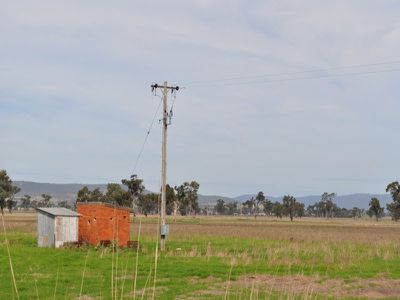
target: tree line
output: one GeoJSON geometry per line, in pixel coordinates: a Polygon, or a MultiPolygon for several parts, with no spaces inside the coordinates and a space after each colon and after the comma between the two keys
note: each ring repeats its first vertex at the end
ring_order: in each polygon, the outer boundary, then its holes
{"type": "Polygon", "coordinates": [[[304,203],[297,202],[296,198],[290,195],[285,195],[282,200],[282,202],[273,202],[266,198],[263,192],[261,190],[257,195],[242,203],[237,201],[233,202],[226,202],[222,199],[218,199],[216,204],[211,212],[211,213],[223,215],[250,215],[256,218],[261,215],[275,216],[281,218],[284,216],[288,216],[292,221],[294,217],[300,217],[304,216],[304,203]]]}
{"type": "MultiPolygon", "coordinates": [[[[135,213],[140,213],[146,216],[150,214],[158,214],[160,207],[161,193],[156,193],[146,192],[143,180],[137,177],[137,175],[133,175],[128,179],[121,180],[122,185],[114,183],[109,183],[104,193],[98,188],[91,191],[86,186],[78,191],[76,202],[104,202],[132,208],[135,213]]],[[[166,186],[166,214],[175,216],[179,213],[181,215],[197,215],[200,211],[198,200],[198,192],[200,185],[195,181],[185,182],[178,186],[172,187],[169,185],[166,186]]]]}
{"type": "MultiPolygon", "coordinates": [[[[222,199],[218,199],[216,205],[210,209],[207,207],[207,214],[230,215],[250,215],[256,218],[260,215],[270,216],[274,216],[278,218],[287,217],[291,220],[305,216],[309,217],[332,218],[359,218],[366,215],[377,220],[385,216],[384,209],[381,205],[379,199],[375,197],[371,198],[368,210],[356,207],[350,209],[338,207],[335,201],[336,193],[330,193],[326,192],[321,195],[321,199],[305,209],[304,203],[299,202],[296,198],[290,195],[285,195],[281,202],[277,201],[273,202],[265,197],[264,193],[260,191],[253,197],[242,203],[237,201],[231,202],[227,202],[222,199]]],[[[390,192],[394,202],[387,204],[388,216],[391,216],[393,220],[398,221],[400,218],[400,186],[398,182],[392,182],[386,187],[386,192],[390,192]]]]}
{"type": "MultiPolygon", "coordinates": [[[[291,220],[305,216],[327,218],[337,217],[341,218],[356,218],[365,215],[378,219],[388,215],[395,221],[400,220],[400,185],[398,181],[390,182],[385,189],[392,196],[392,202],[386,205],[387,213],[380,203],[379,199],[375,197],[371,198],[368,210],[355,207],[351,209],[337,207],[335,203],[336,194],[326,192],[322,194],[320,200],[307,207],[293,196],[285,195],[282,200],[274,202],[266,198],[262,191],[258,192],[255,196],[242,203],[237,202],[226,202],[222,199],[218,199],[215,206],[200,209],[198,198],[199,183],[195,181],[190,181],[174,187],[167,185],[166,198],[166,209],[168,215],[194,215],[198,214],[241,215],[250,215],[256,217],[261,215],[274,216],[278,218],[289,217],[291,220]]],[[[122,179],[121,184],[109,183],[104,193],[98,188],[91,190],[86,186],[78,191],[76,202],[107,202],[121,206],[132,207],[133,211],[145,215],[158,213],[160,205],[160,193],[152,193],[146,192],[143,180],[132,174],[129,179],[122,179]]],[[[42,194],[40,199],[32,199],[30,195],[24,195],[17,201],[16,194],[20,192],[20,188],[14,185],[6,170],[0,168],[0,211],[3,215],[6,208],[11,214],[13,209],[18,208],[26,209],[40,207],[49,207],[56,206],[74,208],[74,205],[66,201],[52,202],[52,195],[42,194]]]]}

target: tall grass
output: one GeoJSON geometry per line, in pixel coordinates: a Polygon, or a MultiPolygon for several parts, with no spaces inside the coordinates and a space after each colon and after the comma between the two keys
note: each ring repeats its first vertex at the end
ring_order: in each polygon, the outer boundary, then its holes
{"type": "Polygon", "coordinates": [[[396,224],[386,223],[378,226],[374,223],[356,224],[327,221],[316,222],[307,220],[291,223],[259,218],[255,221],[232,218],[184,218],[179,218],[172,226],[166,252],[158,252],[158,218],[140,218],[133,226],[133,233],[137,238],[140,246],[133,251],[129,249],[96,249],[91,247],[80,249],[45,249],[36,247],[35,237],[29,233],[22,233],[17,224],[6,232],[6,242],[0,244],[0,268],[8,265],[9,270],[0,273],[0,299],[17,298],[17,290],[21,299],[34,298],[42,299],[55,298],[101,297],[115,299],[172,299],[176,298],[213,299],[302,299],[354,297],[359,298],[364,296],[363,291],[371,290],[376,293],[382,293],[382,297],[395,298],[400,296],[400,290],[395,290],[400,284],[400,227],[396,224]],[[16,273],[10,272],[11,265],[16,273]],[[58,262],[57,268],[53,262],[58,262]]]}
{"type": "Polygon", "coordinates": [[[136,292],[138,272],[139,258],[139,250],[141,245],[140,243],[140,239],[142,224],[142,218],[140,217],[139,221],[139,225],[137,239],[138,243],[136,251],[135,269],[134,276],[133,287],[133,291],[132,295],[134,300],[136,299],[136,292]]]}
{"type": "Polygon", "coordinates": [[[5,224],[4,215],[1,213],[0,213],[2,221],[3,233],[4,238],[7,251],[8,258],[11,275],[12,279],[13,288],[12,292],[14,297],[14,291],[18,300],[19,300],[19,295],[15,277],[14,269],[11,256],[9,244],[7,236],[7,233],[5,224]]]}

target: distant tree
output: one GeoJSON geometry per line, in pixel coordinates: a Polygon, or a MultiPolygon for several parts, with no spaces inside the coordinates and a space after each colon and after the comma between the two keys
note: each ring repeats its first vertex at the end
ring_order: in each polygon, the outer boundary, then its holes
{"type": "Polygon", "coordinates": [[[398,181],[394,181],[396,182],[389,183],[386,188],[386,192],[388,192],[391,194],[393,202],[400,202],[400,185],[398,181]]]}
{"type": "Polygon", "coordinates": [[[51,201],[52,197],[51,195],[46,194],[42,194],[41,196],[42,198],[39,205],[42,207],[51,207],[52,205],[51,201]]]}
{"type": "Polygon", "coordinates": [[[391,216],[393,220],[397,222],[400,218],[400,203],[397,202],[387,203],[387,210],[391,216]]]}
{"type": "Polygon", "coordinates": [[[28,210],[31,206],[31,196],[26,194],[21,198],[21,208],[25,209],[23,210],[28,210]]]}
{"type": "Polygon", "coordinates": [[[40,201],[39,201],[36,199],[32,200],[31,199],[30,206],[30,207],[35,209],[36,208],[40,207],[40,201]]]}
{"type": "Polygon", "coordinates": [[[87,186],[84,187],[78,191],[77,195],[77,199],[76,202],[85,202],[83,203],[92,202],[108,202],[104,195],[100,189],[101,188],[97,188],[92,191],[89,190],[87,186]]]}
{"type": "Polygon", "coordinates": [[[70,203],[68,201],[64,200],[59,202],[58,203],[58,207],[62,207],[64,208],[71,209],[72,207],[70,203]]]}
{"type": "Polygon", "coordinates": [[[147,217],[150,214],[154,213],[158,213],[159,204],[160,200],[160,194],[150,193],[149,194],[141,195],[137,198],[137,206],[139,211],[147,217]]]}
{"type": "Polygon", "coordinates": [[[253,214],[254,200],[254,198],[250,198],[252,199],[246,200],[246,201],[242,203],[242,213],[246,215],[250,215],[253,214]]]}
{"type": "Polygon", "coordinates": [[[316,211],[316,204],[311,204],[307,206],[306,213],[309,216],[317,216],[316,211]]]}
{"type": "Polygon", "coordinates": [[[174,187],[173,189],[168,183],[166,186],[166,211],[167,215],[169,215],[173,214],[175,221],[177,211],[178,209],[178,203],[175,191],[174,187]]]}
{"type": "Polygon", "coordinates": [[[322,202],[324,201],[320,201],[315,204],[317,216],[320,217],[326,217],[327,215],[326,203],[322,202]]]}
{"type": "Polygon", "coordinates": [[[397,222],[400,218],[400,186],[399,182],[395,181],[387,185],[386,190],[386,192],[390,192],[393,202],[388,204],[387,205],[387,209],[391,216],[393,220],[397,222]]]}
{"type": "Polygon", "coordinates": [[[239,207],[240,203],[237,201],[233,201],[235,202],[230,202],[225,205],[226,209],[226,213],[229,215],[233,215],[237,213],[239,213],[239,207]]]}
{"type": "Polygon", "coordinates": [[[14,186],[13,185],[12,190],[10,197],[6,200],[6,205],[9,212],[10,213],[12,213],[12,210],[16,208],[17,204],[17,201],[14,200],[14,196],[19,192],[20,192],[20,188],[16,186],[14,186]]]}
{"type": "Polygon", "coordinates": [[[252,198],[248,200],[244,202],[243,201],[243,205],[244,213],[248,215],[254,215],[255,211],[255,206],[256,201],[254,197],[250,197],[252,198]]]}
{"type": "Polygon", "coordinates": [[[199,212],[200,211],[199,207],[198,198],[198,192],[200,185],[195,181],[191,181],[186,192],[189,202],[190,212],[192,212],[195,214],[199,212]]]}
{"type": "Polygon", "coordinates": [[[355,218],[360,218],[362,215],[364,211],[363,209],[357,207],[353,207],[353,209],[351,211],[352,217],[355,218]]]}
{"type": "Polygon", "coordinates": [[[91,191],[87,188],[89,187],[85,186],[83,188],[79,190],[77,194],[77,198],[76,202],[82,202],[86,203],[91,201],[91,191]]]}
{"type": "Polygon", "coordinates": [[[6,170],[2,169],[0,171],[0,208],[1,214],[4,214],[4,209],[5,207],[10,208],[11,206],[11,208],[15,205],[14,201],[14,197],[20,190],[18,187],[14,186],[11,179],[7,174],[6,170]]]}
{"type": "Polygon", "coordinates": [[[207,204],[206,206],[202,208],[200,213],[207,216],[207,214],[208,216],[210,212],[210,208],[207,204]]]}
{"type": "Polygon", "coordinates": [[[99,189],[101,188],[95,188],[91,193],[90,198],[90,202],[107,202],[107,200],[105,198],[103,192],[99,189]]]}
{"type": "Polygon", "coordinates": [[[225,201],[222,199],[218,199],[216,205],[214,206],[214,210],[220,215],[221,215],[225,214],[226,210],[225,201]]]}
{"type": "Polygon", "coordinates": [[[258,193],[255,198],[255,212],[254,217],[256,218],[258,216],[259,212],[259,208],[264,202],[266,198],[265,197],[263,192],[261,191],[259,192],[258,193]]]}
{"type": "Polygon", "coordinates": [[[276,217],[281,219],[283,215],[284,208],[282,204],[278,202],[275,202],[272,207],[272,212],[276,217]]]}
{"type": "Polygon", "coordinates": [[[333,215],[336,217],[341,217],[342,209],[343,208],[341,208],[335,204],[334,203],[333,211],[333,215]]]}
{"type": "Polygon", "coordinates": [[[384,209],[385,208],[381,207],[379,199],[375,197],[373,197],[369,203],[369,211],[373,214],[371,215],[375,215],[376,219],[376,222],[382,216],[384,209]]]}
{"type": "Polygon", "coordinates": [[[200,209],[198,203],[198,194],[199,186],[200,186],[196,181],[192,181],[190,182],[184,182],[181,186],[175,187],[175,189],[177,193],[177,197],[179,204],[179,210],[181,214],[181,215],[185,215],[189,214],[190,216],[193,212],[194,216],[200,211],[200,209]]]}
{"type": "Polygon", "coordinates": [[[296,202],[295,205],[295,213],[296,217],[302,218],[304,216],[305,212],[305,207],[304,203],[296,202]]]}
{"type": "Polygon", "coordinates": [[[321,195],[321,201],[324,207],[324,216],[328,217],[326,218],[331,218],[335,207],[334,200],[334,199],[336,196],[336,194],[334,193],[328,193],[326,192],[321,195]]]}
{"type": "Polygon", "coordinates": [[[130,207],[132,203],[131,204],[131,199],[132,199],[129,192],[123,189],[120,184],[112,183],[107,184],[107,189],[105,194],[103,198],[104,198],[106,202],[108,202],[119,205],[120,206],[130,207]]]}
{"type": "Polygon", "coordinates": [[[273,204],[269,199],[265,199],[263,203],[263,210],[266,215],[271,215],[271,214],[273,210],[273,204]]]}
{"type": "Polygon", "coordinates": [[[7,208],[10,214],[11,212],[12,214],[12,211],[15,207],[17,203],[17,202],[11,198],[7,200],[6,203],[7,208]]]}
{"type": "Polygon", "coordinates": [[[175,209],[176,207],[176,211],[179,211],[181,215],[186,215],[187,211],[188,202],[186,198],[185,188],[184,184],[183,184],[179,186],[175,186],[174,188],[176,192],[176,204],[175,209]]]}
{"type": "Polygon", "coordinates": [[[139,200],[140,202],[140,197],[143,193],[145,189],[145,187],[143,184],[143,180],[138,178],[137,174],[132,174],[134,175],[131,175],[130,179],[123,179],[121,180],[122,184],[126,186],[130,195],[130,201],[133,211],[135,208],[135,203],[136,205],[139,200]]]}
{"type": "Polygon", "coordinates": [[[293,221],[294,213],[295,215],[296,202],[296,198],[293,198],[295,197],[289,195],[285,195],[282,200],[282,202],[284,209],[285,214],[289,216],[291,221],[293,221]]]}

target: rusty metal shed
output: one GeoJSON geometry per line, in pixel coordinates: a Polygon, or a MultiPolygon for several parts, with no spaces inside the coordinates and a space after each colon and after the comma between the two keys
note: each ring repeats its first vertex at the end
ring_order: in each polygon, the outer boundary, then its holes
{"type": "Polygon", "coordinates": [[[74,242],[78,241],[78,223],[79,215],[77,212],[64,208],[37,208],[38,223],[38,247],[61,247],[64,243],[69,242],[74,242]]]}

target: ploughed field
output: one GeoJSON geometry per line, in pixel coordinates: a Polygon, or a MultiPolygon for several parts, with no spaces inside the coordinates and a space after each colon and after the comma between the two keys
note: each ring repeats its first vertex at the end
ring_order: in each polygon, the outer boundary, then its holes
{"type": "Polygon", "coordinates": [[[355,299],[372,298],[395,299],[400,298],[400,225],[387,220],[376,222],[372,220],[335,219],[329,220],[303,218],[291,222],[287,219],[240,217],[181,217],[174,221],[169,219],[170,229],[166,251],[161,254],[157,246],[157,217],[136,217],[132,224],[132,240],[138,240],[138,232],[140,227],[140,250],[85,247],[67,247],[59,249],[36,248],[36,215],[32,213],[15,213],[4,217],[10,256],[8,254],[4,232],[0,238],[0,299],[73,299],[272,299],[355,299]],[[12,273],[10,268],[9,257],[11,258],[17,292],[13,287],[12,273]],[[154,260],[157,252],[158,260],[154,260]]]}

